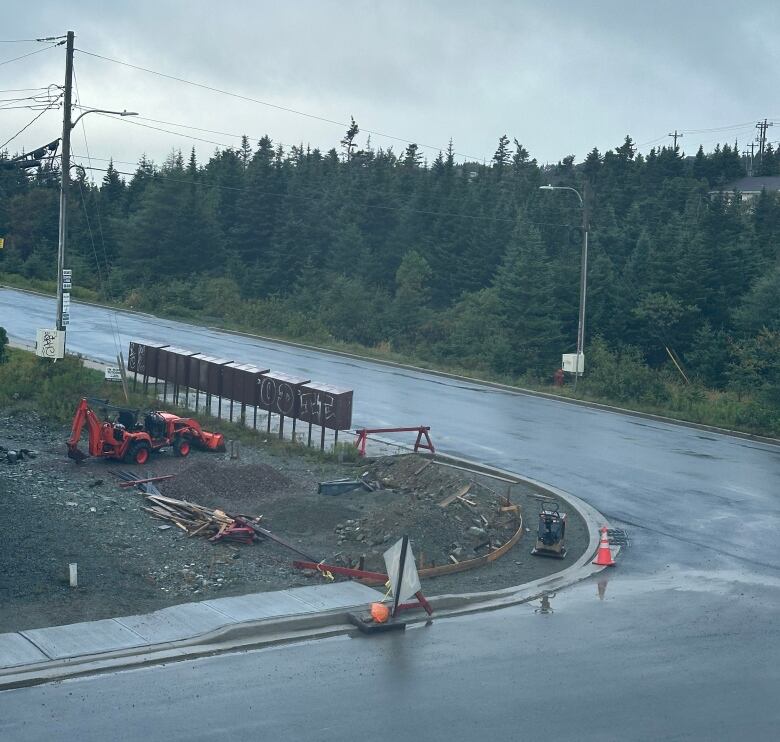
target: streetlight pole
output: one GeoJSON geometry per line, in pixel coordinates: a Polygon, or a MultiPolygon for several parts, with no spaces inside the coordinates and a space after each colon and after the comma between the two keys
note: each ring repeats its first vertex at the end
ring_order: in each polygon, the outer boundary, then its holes
{"type": "Polygon", "coordinates": [[[550,185],[540,186],[540,190],[566,190],[574,192],[579,199],[582,215],[582,222],[583,238],[581,258],[579,309],[576,349],[576,362],[574,382],[574,390],[576,391],[578,377],[580,374],[581,362],[584,346],[586,305],[589,219],[588,184],[586,180],[583,191],[584,198],[577,189],[567,186],[554,186],[550,185]]]}
{"type": "Polygon", "coordinates": [[[70,138],[71,132],[81,118],[89,113],[97,113],[112,114],[122,116],[133,116],[138,114],[134,112],[122,111],[113,111],[102,109],[91,109],[83,112],[72,122],[72,86],[74,43],[74,31],[68,31],[66,38],[66,64],[63,109],[63,120],[61,162],[61,182],[59,206],[59,218],[57,272],[57,300],[56,327],[57,331],[65,332],[66,327],[63,321],[65,255],[67,239],[67,216],[68,188],[70,180],[70,138]]]}

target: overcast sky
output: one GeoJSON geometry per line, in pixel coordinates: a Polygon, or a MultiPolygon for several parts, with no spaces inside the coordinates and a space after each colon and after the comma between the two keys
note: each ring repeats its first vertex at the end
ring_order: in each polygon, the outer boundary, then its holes
{"type": "MultiPolygon", "coordinates": [[[[766,117],[777,121],[768,139],[780,140],[778,77],[780,66],[780,1],[759,0],[743,5],[726,2],[598,0],[389,2],[340,0],[270,2],[259,0],[183,1],[4,0],[1,39],[25,39],[76,31],[76,48],[345,124],[354,116],[362,130],[357,140],[364,145],[367,129],[433,147],[422,150],[430,160],[452,138],[456,152],[472,158],[491,158],[501,134],[519,139],[541,163],[575,153],[578,161],[595,146],[602,151],[619,145],[629,133],[645,152],[676,129],[685,133],[680,145],[687,152],[737,138],[742,149],[755,137],[755,122],[766,117]]],[[[265,133],[286,146],[303,142],[326,150],[337,145],[346,127],[194,87],[76,52],[75,61],[79,98],[86,106],[137,111],[146,119],[135,122],[178,131],[166,134],[93,114],[84,119],[91,156],[135,164],[143,152],[159,164],[174,149],[195,149],[203,162],[218,145],[237,145],[243,132],[254,142],[265,133]],[[225,132],[217,134],[154,123],[148,118],[225,132]]],[[[1,62],[45,46],[33,43],[0,43],[0,90],[63,84],[65,47],[53,48],[6,65],[1,62]]],[[[41,145],[60,135],[61,112],[49,110],[7,146],[12,153],[41,145]]],[[[16,134],[37,112],[0,109],[0,144],[16,134]]],[[[406,144],[374,133],[371,144],[401,150],[406,144]]],[[[74,153],[83,161],[86,147],[80,125],[74,133],[74,153]]],[[[2,101],[29,94],[1,92],[2,101]]]]}

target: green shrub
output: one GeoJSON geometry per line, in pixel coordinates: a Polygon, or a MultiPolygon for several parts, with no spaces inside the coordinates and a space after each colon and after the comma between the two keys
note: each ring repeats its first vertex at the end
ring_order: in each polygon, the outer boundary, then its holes
{"type": "Polygon", "coordinates": [[[23,351],[12,351],[8,362],[0,366],[0,407],[7,408],[34,405],[43,416],[61,422],[66,422],[71,419],[79,399],[83,396],[100,396],[106,392],[101,372],[86,368],[80,358],[69,356],[56,362],[40,358],[23,351]]]}
{"type": "Polygon", "coordinates": [[[600,397],[616,400],[624,403],[641,402],[656,404],[663,404],[669,401],[668,390],[657,372],[645,365],[640,350],[631,346],[625,346],[618,350],[611,350],[602,338],[596,338],[590,346],[586,354],[588,369],[583,378],[583,385],[587,393],[600,397]]]}
{"type": "Polygon", "coordinates": [[[6,363],[8,359],[8,337],[5,328],[0,326],[0,364],[6,363]]]}

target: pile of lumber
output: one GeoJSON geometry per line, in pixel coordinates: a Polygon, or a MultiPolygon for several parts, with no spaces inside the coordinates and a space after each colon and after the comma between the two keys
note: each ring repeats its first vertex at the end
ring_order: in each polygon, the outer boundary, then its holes
{"type": "Polygon", "coordinates": [[[252,517],[240,515],[231,515],[219,509],[211,509],[191,502],[163,496],[154,482],[169,479],[174,475],[141,478],[130,471],[118,471],[113,473],[121,480],[119,487],[136,487],[145,494],[150,506],[141,508],[158,519],[171,522],[190,536],[198,535],[207,536],[211,542],[228,541],[251,544],[262,536],[266,536],[287,546],[285,542],[259,526],[262,516],[252,517]]]}
{"type": "Polygon", "coordinates": [[[190,536],[200,535],[208,537],[210,541],[236,541],[242,543],[251,543],[260,537],[254,527],[260,521],[262,516],[250,519],[242,516],[232,516],[219,509],[212,509],[193,503],[164,496],[160,494],[147,494],[146,499],[151,505],[141,508],[158,519],[171,522],[190,536]]]}

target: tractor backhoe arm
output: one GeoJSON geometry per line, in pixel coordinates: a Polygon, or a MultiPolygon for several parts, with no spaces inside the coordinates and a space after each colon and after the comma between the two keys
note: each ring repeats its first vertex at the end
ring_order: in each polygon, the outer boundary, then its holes
{"type": "Polygon", "coordinates": [[[89,407],[86,399],[82,399],[77,406],[72,423],[71,435],[67,441],[68,456],[78,462],[88,457],[78,447],[82,432],[85,425],[87,426],[88,436],[88,450],[90,456],[99,456],[101,452],[101,423],[89,407]]]}

